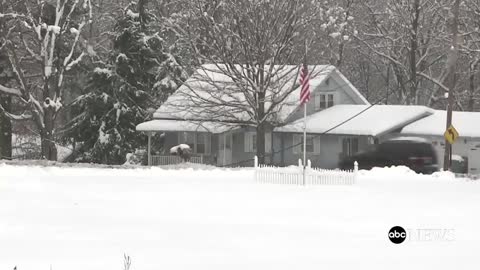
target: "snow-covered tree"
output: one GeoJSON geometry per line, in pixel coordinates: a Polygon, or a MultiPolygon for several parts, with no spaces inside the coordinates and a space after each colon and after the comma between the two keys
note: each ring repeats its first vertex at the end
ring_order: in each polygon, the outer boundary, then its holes
{"type": "Polygon", "coordinates": [[[355,15],[355,10],[358,5],[355,0],[330,0],[324,1],[313,2],[319,7],[315,8],[320,12],[316,14],[315,19],[312,23],[310,32],[313,40],[309,50],[311,57],[324,63],[327,62],[341,69],[345,61],[345,54],[349,51],[347,46],[354,40],[353,36],[357,35],[355,15]]]}
{"type": "Polygon", "coordinates": [[[459,72],[457,73],[459,77],[457,81],[458,87],[455,98],[456,104],[458,109],[472,111],[479,108],[477,105],[480,100],[480,78],[478,74],[480,71],[480,1],[476,0],[464,0],[461,9],[462,13],[460,27],[462,34],[462,41],[459,47],[460,58],[459,59],[458,70],[464,72],[459,72]]]}
{"type": "Polygon", "coordinates": [[[213,119],[250,126],[256,129],[256,147],[260,162],[265,160],[265,135],[272,126],[279,125],[277,114],[283,101],[297,88],[287,83],[297,82],[298,69],[287,64],[301,64],[303,60],[305,41],[311,33],[308,32],[318,11],[313,1],[285,0],[270,1],[266,0],[248,0],[242,1],[230,0],[202,1],[185,1],[185,25],[169,24],[189,46],[198,67],[204,70],[195,76],[204,83],[211,86],[205,95],[197,93],[193,86],[184,98],[195,104],[195,109],[178,104],[177,109],[191,112],[193,118],[206,120],[213,119]],[[228,78],[233,84],[228,85],[211,77],[212,71],[228,78]]]}
{"type": "Polygon", "coordinates": [[[113,34],[113,49],[107,61],[98,63],[90,75],[90,81],[87,87],[87,93],[77,98],[72,105],[73,119],[65,128],[66,137],[82,143],[82,150],[78,160],[83,161],[116,164],[124,164],[127,153],[132,153],[137,148],[145,144],[145,137],[135,131],[135,125],[149,119],[151,109],[158,107],[182,82],[185,76],[181,67],[175,58],[164,45],[159,22],[155,16],[148,10],[145,1],[140,1],[127,6],[117,20],[113,34]]]}
{"type": "MultiPolygon", "coordinates": [[[[12,127],[10,119],[4,114],[0,111],[0,159],[6,159],[11,158],[12,152],[12,127]]],[[[8,62],[8,57],[4,51],[0,51],[0,85],[7,85],[11,82],[13,77],[13,73],[8,62]]],[[[11,97],[0,92],[0,104],[1,106],[10,110],[11,102],[11,97]]],[[[0,18],[0,36],[6,35],[8,30],[6,26],[4,18],[0,18]]],[[[0,1],[0,13],[3,13],[4,9],[4,3],[0,1]]],[[[0,47],[4,46],[0,42],[0,47]]]]}
{"type": "Polygon", "coordinates": [[[74,70],[80,61],[87,56],[82,36],[82,32],[89,23],[92,15],[92,0],[58,0],[54,1],[36,0],[19,1],[3,1],[4,5],[3,11],[0,16],[4,21],[8,30],[0,37],[1,51],[8,56],[9,64],[15,75],[16,86],[11,86],[0,84],[0,93],[11,96],[14,100],[16,105],[13,112],[0,105],[0,110],[13,121],[32,120],[41,138],[42,157],[51,160],[56,160],[57,153],[54,141],[55,119],[62,107],[62,102],[65,91],[64,84],[66,75],[74,70]]]}
{"type": "MultiPolygon", "coordinates": [[[[354,1],[354,8],[348,9],[352,12],[354,28],[358,33],[344,51],[344,62],[342,70],[357,88],[363,90],[363,94],[371,101],[377,101],[381,99],[385,101],[403,104],[420,104],[440,109],[444,109],[446,105],[445,93],[449,91],[445,84],[448,79],[446,64],[452,42],[450,34],[451,30],[449,13],[455,1],[449,0],[413,0],[389,1],[354,1]]],[[[459,59],[455,67],[455,109],[460,110],[473,110],[479,98],[478,81],[478,55],[479,33],[478,28],[479,0],[464,0],[460,2],[459,34],[459,59]]]]}
{"type": "Polygon", "coordinates": [[[386,1],[364,1],[361,6],[366,18],[358,24],[363,26],[359,29],[358,40],[367,54],[371,54],[376,65],[382,65],[385,72],[392,75],[392,80],[386,80],[395,83],[393,88],[399,104],[428,104],[435,84],[429,78],[438,78],[443,68],[449,42],[446,27],[446,19],[451,1],[443,0],[436,1],[424,0],[391,0],[386,1]]]}

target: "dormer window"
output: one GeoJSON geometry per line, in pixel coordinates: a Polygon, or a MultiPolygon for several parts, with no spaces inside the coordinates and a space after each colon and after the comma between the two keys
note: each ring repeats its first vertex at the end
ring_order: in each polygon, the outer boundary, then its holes
{"type": "Polygon", "coordinates": [[[321,110],[329,108],[335,105],[334,102],[334,94],[332,93],[320,93],[315,96],[315,109],[317,110],[321,110]]]}

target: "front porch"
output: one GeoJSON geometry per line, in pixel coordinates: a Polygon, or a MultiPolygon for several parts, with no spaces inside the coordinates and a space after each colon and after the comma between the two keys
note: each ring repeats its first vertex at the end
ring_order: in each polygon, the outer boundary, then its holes
{"type": "MultiPolygon", "coordinates": [[[[171,155],[152,155],[151,154],[149,162],[148,160],[148,165],[155,166],[170,165],[179,164],[183,162],[183,161],[180,157],[171,155]]],[[[198,156],[192,156],[189,161],[190,163],[201,164],[207,164],[203,162],[209,159],[208,158],[208,157],[204,158],[203,154],[198,156]]]]}
{"type": "Polygon", "coordinates": [[[214,123],[195,123],[178,120],[160,120],[158,119],[143,123],[137,126],[137,130],[145,133],[148,137],[148,145],[147,149],[149,166],[169,165],[176,164],[183,162],[181,158],[170,154],[170,148],[180,144],[188,144],[192,150],[192,155],[189,162],[193,163],[220,166],[225,166],[232,163],[232,129],[224,124],[214,123]]]}

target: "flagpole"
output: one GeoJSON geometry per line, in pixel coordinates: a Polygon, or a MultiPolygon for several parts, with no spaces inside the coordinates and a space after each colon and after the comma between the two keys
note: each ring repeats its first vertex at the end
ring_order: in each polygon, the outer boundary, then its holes
{"type": "Polygon", "coordinates": [[[307,162],[306,157],[306,126],[307,108],[307,104],[305,103],[303,104],[304,110],[304,122],[303,131],[304,135],[303,144],[303,181],[303,185],[306,185],[306,166],[307,162]]]}
{"type": "MultiPolygon", "coordinates": [[[[303,184],[305,187],[306,183],[306,167],[307,163],[306,154],[306,140],[307,138],[306,133],[306,129],[307,123],[306,125],[307,109],[307,102],[308,102],[310,98],[309,79],[308,69],[307,62],[307,55],[308,51],[307,42],[305,39],[305,50],[303,67],[304,69],[304,74],[305,76],[302,84],[306,84],[307,88],[306,87],[308,97],[303,103],[304,110],[304,114],[303,139],[303,184]]],[[[305,85],[301,85],[303,90],[305,85]]]]}

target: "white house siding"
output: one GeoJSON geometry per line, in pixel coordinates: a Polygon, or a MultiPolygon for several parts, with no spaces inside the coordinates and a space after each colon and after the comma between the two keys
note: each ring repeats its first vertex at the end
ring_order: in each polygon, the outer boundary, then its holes
{"type": "MultiPolygon", "coordinates": [[[[342,138],[353,138],[355,137],[359,139],[359,152],[367,148],[369,144],[368,136],[352,136],[330,135],[320,135],[320,154],[312,153],[307,153],[307,159],[311,159],[312,166],[329,169],[333,169],[338,167],[338,165],[342,151],[342,138]]],[[[303,153],[294,153],[293,144],[293,139],[294,133],[274,133],[274,143],[273,147],[275,152],[283,148],[281,147],[282,135],[283,137],[284,145],[283,160],[282,159],[282,155],[280,152],[274,156],[274,164],[285,166],[297,164],[299,159],[303,159],[303,153]]]]}
{"type": "MultiPolygon", "coordinates": [[[[480,139],[460,138],[452,145],[453,155],[457,155],[468,158],[468,173],[473,174],[480,174],[480,139]]],[[[445,145],[445,141],[444,137],[438,136],[420,136],[425,138],[434,143],[434,147],[437,153],[439,163],[440,167],[443,167],[444,161],[445,145]]]]}
{"type": "MultiPolygon", "coordinates": [[[[311,160],[313,166],[332,169],[337,167],[342,150],[342,138],[359,138],[359,151],[366,149],[369,143],[368,137],[362,136],[320,135],[320,153],[307,153],[307,159],[311,160]]],[[[294,133],[273,133],[272,153],[267,153],[266,162],[280,166],[297,165],[299,159],[303,159],[303,155],[301,152],[295,153],[292,146],[294,133]],[[282,149],[282,135],[284,144],[282,149]]],[[[254,132],[253,128],[238,129],[232,133],[232,155],[231,164],[226,164],[237,167],[253,166],[253,159],[256,154],[255,152],[245,152],[245,132],[254,132]]],[[[211,134],[211,154],[203,156],[206,163],[216,165],[215,158],[218,157],[218,137],[224,135],[220,134],[211,134]]],[[[165,152],[160,154],[168,154],[170,148],[179,144],[178,138],[178,134],[184,132],[167,132],[165,138],[165,152]]]]}

